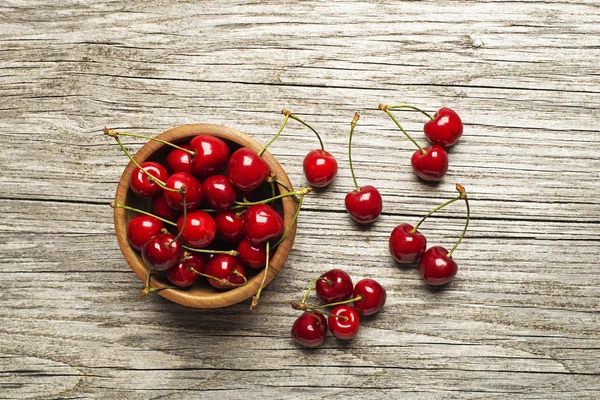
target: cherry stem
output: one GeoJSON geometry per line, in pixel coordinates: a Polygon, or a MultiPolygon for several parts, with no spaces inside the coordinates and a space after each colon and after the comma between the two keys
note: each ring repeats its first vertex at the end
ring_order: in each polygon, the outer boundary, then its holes
{"type": "Polygon", "coordinates": [[[423,154],[426,154],[426,151],[409,135],[399,123],[389,110],[389,106],[384,104],[380,104],[379,109],[387,113],[388,115],[393,121],[397,126],[413,144],[415,144],[423,154]]]}
{"type": "Polygon", "coordinates": [[[300,303],[294,302],[289,303],[293,309],[297,310],[304,311],[316,317],[316,314],[320,314],[326,316],[333,317],[347,321],[349,317],[334,314],[324,311],[316,309],[318,307],[314,306],[305,304],[304,302],[300,303]]]}
{"type": "Polygon", "coordinates": [[[317,131],[308,124],[299,118],[294,114],[283,108],[282,113],[283,114],[299,122],[307,127],[314,132],[317,137],[319,141],[322,152],[322,155],[326,154],[325,153],[324,145],[322,140],[320,136],[317,131]]]}
{"type": "Polygon", "coordinates": [[[183,221],[182,226],[175,238],[165,246],[168,248],[170,248],[173,242],[174,242],[180,238],[185,228],[186,221],[187,217],[187,212],[186,195],[187,189],[186,185],[182,185],[179,190],[180,193],[182,197],[183,213],[183,221]]]}
{"type": "Polygon", "coordinates": [[[181,247],[186,250],[187,250],[200,253],[217,254],[223,254],[233,256],[238,256],[239,252],[236,250],[220,250],[202,249],[190,247],[191,246],[182,245],[181,247]]]}
{"type": "Polygon", "coordinates": [[[319,309],[329,307],[334,307],[338,305],[348,304],[353,302],[362,300],[363,298],[362,296],[358,296],[354,298],[342,301],[328,304],[315,306],[309,305],[307,305],[308,308],[317,309],[319,309]]]}
{"type": "Polygon", "coordinates": [[[461,192],[461,198],[464,199],[467,211],[467,215],[465,225],[463,230],[458,240],[451,250],[449,252],[447,255],[450,259],[455,250],[458,246],[464,237],[466,233],[468,226],[470,218],[470,209],[468,199],[466,193],[466,191],[464,191],[464,187],[461,186],[463,185],[457,185],[457,189],[461,192]],[[462,187],[462,191],[461,190],[462,187]]]}
{"type": "Polygon", "coordinates": [[[434,118],[429,114],[423,110],[414,106],[406,104],[402,104],[398,105],[393,105],[386,107],[391,110],[396,109],[408,108],[409,109],[415,110],[423,114],[432,120],[434,120],[434,118]]]}
{"type": "Polygon", "coordinates": [[[232,287],[237,287],[245,285],[247,282],[247,278],[242,274],[237,271],[233,271],[233,274],[239,276],[243,278],[244,282],[239,284],[233,283],[228,280],[225,278],[220,279],[212,275],[205,274],[198,271],[191,267],[190,270],[191,271],[197,275],[205,277],[205,278],[214,280],[218,282],[223,286],[232,287]]]}
{"type": "Polygon", "coordinates": [[[256,205],[261,204],[265,204],[273,200],[289,196],[296,195],[304,196],[305,195],[312,191],[312,187],[305,187],[307,188],[302,188],[298,190],[285,193],[266,199],[260,201],[252,202],[235,202],[236,206],[230,208],[233,209],[237,209],[242,207],[256,205]]]}
{"type": "Polygon", "coordinates": [[[299,202],[297,206],[295,214],[291,222],[282,236],[275,244],[273,247],[274,247],[280,244],[286,238],[293,226],[298,217],[301,207],[303,203],[304,195],[300,196],[299,202]]]}
{"type": "Polygon", "coordinates": [[[130,154],[125,147],[118,136],[112,136],[111,134],[104,132],[108,135],[114,137],[120,147],[125,154],[134,165],[138,168],[145,174],[147,175],[149,181],[154,182],[164,190],[175,192],[180,192],[176,189],[167,188],[165,183],[145,170],[130,154]]]}
{"type": "Polygon", "coordinates": [[[268,272],[270,255],[270,245],[268,240],[266,243],[266,255],[265,268],[263,272],[263,277],[260,288],[258,290],[254,296],[252,297],[252,301],[250,306],[250,310],[252,310],[258,305],[260,296],[264,286],[268,272]]]}
{"type": "Polygon", "coordinates": [[[112,209],[113,208],[119,208],[128,210],[142,214],[153,217],[165,223],[173,226],[177,226],[177,224],[173,222],[157,216],[153,214],[143,210],[124,205],[120,204],[116,204],[114,201],[109,203],[112,209]]]}
{"type": "Polygon", "coordinates": [[[133,137],[151,140],[164,144],[183,151],[188,153],[193,156],[197,155],[194,151],[187,149],[170,142],[154,137],[138,134],[129,133],[125,132],[117,132],[113,130],[105,128],[103,130],[106,135],[114,137],[118,135],[133,137]]]}
{"type": "Polygon", "coordinates": [[[288,120],[289,120],[289,116],[286,115],[286,116],[282,125],[277,133],[258,153],[258,156],[261,156],[267,149],[277,138],[281,133],[287,124],[288,120]]]}
{"type": "Polygon", "coordinates": [[[346,316],[333,314],[331,313],[319,310],[309,309],[307,312],[312,315],[315,316],[314,313],[320,314],[325,316],[332,317],[332,316],[336,318],[341,319],[344,321],[348,321],[348,317],[346,316]]]}
{"type": "Polygon", "coordinates": [[[140,292],[140,296],[145,296],[148,294],[167,289],[178,289],[177,287],[173,286],[155,287],[151,287],[150,284],[150,280],[152,275],[154,274],[150,270],[147,276],[144,289],[140,292]]]}
{"type": "Polygon", "coordinates": [[[317,282],[322,280],[327,281],[327,279],[322,277],[318,277],[311,282],[303,298],[302,299],[301,303],[305,303],[311,291],[316,284],[317,282]]]}
{"type": "MultiPolygon", "coordinates": [[[[273,180],[269,180],[269,182],[271,189],[271,193],[272,197],[275,197],[275,182],[274,184],[273,180]]],[[[271,202],[271,205],[272,207],[275,201],[275,200],[274,198],[271,202]]]]}
{"type": "Polygon", "coordinates": [[[352,139],[354,130],[357,123],[360,117],[360,115],[356,112],[352,121],[351,120],[351,125],[349,141],[348,148],[349,163],[352,176],[356,190],[356,191],[360,191],[353,168],[351,151],[352,145],[352,139]]]}
{"type": "Polygon", "coordinates": [[[446,206],[462,198],[459,196],[450,200],[449,200],[433,209],[420,220],[411,231],[412,234],[416,233],[420,225],[430,216],[437,211],[446,206]]]}
{"type": "Polygon", "coordinates": [[[285,189],[289,192],[292,191],[289,187],[282,182],[278,180],[274,177],[273,176],[273,181],[284,188],[285,189]]]}

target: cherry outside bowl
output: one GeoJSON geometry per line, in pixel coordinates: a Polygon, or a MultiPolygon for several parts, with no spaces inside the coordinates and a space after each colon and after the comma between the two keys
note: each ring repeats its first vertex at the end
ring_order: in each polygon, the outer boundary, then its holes
{"type": "MultiPolygon", "coordinates": [[[[156,294],[181,305],[198,308],[217,308],[229,306],[251,298],[258,290],[264,275],[264,268],[256,275],[249,278],[247,284],[227,291],[221,291],[204,282],[200,285],[196,284],[190,288],[160,290],[156,294]]],[[[240,147],[248,147],[257,152],[262,149],[262,145],[247,135],[234,129],[223,126],[210,124],[190,124],[176,127],[159,134],[156,138],[175,143],[187,142],[196,135],[203,134],[215,136],[225,140],[233,151],[240,147]]],[[[127,239],[127,224],[137,213],[119,208],[114,208],[114,223],[118,244],[127,262],[143,284],[150,269],[144,265],[140,253],[130,246],[127,239]]],[[[116,191],[115,202],[140,208],[150,210],[150,200],[138,198],[129,188],[130,177],[135,167],[130,161],[121,177],[116,191]]],[[[271,282],[283,266],[292,248],[296,230],[296,222],[280,245],[271,259],[267,277],[265,283],[265,287],[271,282]]],[[[148,141],[133,157],[139,163],[149,160],[158,161],[163,163],[170,147],[156,141],[148,141]]],[[[262,156],[278,179],[288,187],[293,188],[283,168],[269,152],[265,151],[262,156]]],[[[295,203],[291,196],[280,199],[280,209],[286,228],[290,224],[295,213],[295,203]]],[[[168,281],[152,276],[151,287],[169,286],[168,281]]],[[[287,191],[280,186],[280,193],[287,191]]]]}

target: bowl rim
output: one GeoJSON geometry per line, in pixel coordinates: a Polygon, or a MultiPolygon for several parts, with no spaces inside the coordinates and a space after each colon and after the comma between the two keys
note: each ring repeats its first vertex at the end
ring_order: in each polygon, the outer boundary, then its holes
{"type": "MultiPolygon", "coordinates": [[[[259,273],[247,281],[245,285],[226,291],[216,291],[212,293],[203,293],[199,295],[184,289],[166,289],[155,292],[168,300],[182,305],[197,308],[219,308],[239,303],[252,297],[258,290],[265,273],[264,267],[259,273]]],[[[202,134],[215,136],[249,148],[258,153],[264,146],[251,137],[233,128],[214,124],[198,123],[178,126],[161,133],[155,137],[165,141],[174,142],[181,141],[202,134]]],[[[127,239],[128,216],[134,213],[121,208],[114,208],[114,223],[117,240],[121,251],[129,266],[141,281],[145,283],[149,269],[142,261],[140,256],[136,250],[132,248],[127,239]]],[[[282,268],[291,250],[295,237],[297,225],[296,219],[285,238],[279,245],[275,253],[270,259],[268,273],[263,287],[267,287],[282,268]]],[[[126,204],[131,176],[136,166],[130,161],[122,174],[117,187],[115,198],[116,204],[126,204]]],[[[292,185],[284,169],[269,151],[265,151],[262,156],[279,181],[283,183],[293,191],[292,185]]],[[[133,157],[136,162],[142,163],[157,151],[167,145],[151,140],[137,151],[133,157]]],[[[284,227],[288,228],[292,222],[296,209],[296,205],[292,196],[282,197],[284,227]]],[[[153,288],[160,285],[159,281],[152,277],[150,283],[153,288]]],[[[287,192],[281,185],[277,185],[281,194],[287,192]]]]}

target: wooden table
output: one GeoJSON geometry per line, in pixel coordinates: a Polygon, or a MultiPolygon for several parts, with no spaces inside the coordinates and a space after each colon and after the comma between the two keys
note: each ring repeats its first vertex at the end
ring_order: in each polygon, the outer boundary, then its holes
{"type": "MultiPolygon", "coordinates": [[[[342,2],[200,2],[196,5],[161,1],[14,1],[0,2],[0,175],[3,187],[0,197],[0,398],[336,398],[444,398],[598,398],[600,387],[600,257],[599,200],[600,21],[598,1],[342,2]],[[110,202],[127,161],[114,142],[100,133],[103,126],[153,135],[183,123],[207,122],[232,126],[266,143],[281,124],[284,106],[318,128],[341,167],[333,185],[306,198],[293,251],[279,277],[265,290],[261,305],[250,313],[247,302],[221,310],[184,309],[157,296],[139,298],[140,284],[120,254],[114,235],[110,202]],[[298,314],[287,302],[299,299],[310,280],[336,266],[356,277],[376,277],[388,290],[388,303],[379,315],[364,318],[358,337],[347,343],[329,337],[319,349],[302,349],[290,337],[290,327],[298,314]],[[454,183],[462,183],[469,190],[473,215],[469,233],[454,255],[460,267],[456,280],[440,291],[426,287],[415,268],[399,268],[388,255],[387,242],[392,228],[402,222],[414,223],[430,209],[455,195],[454,183]],[[440,185],[422,183],[410,170],[413,147],[377,107],[381,103],[413,103],[432,113],[443,105],[457,109],[465,123],[465,134],[450,151],[450,170],[440,185]],[[360,184],[377,186],[385,199],[383,216],[369,227],[356,226],[344,211],[344,195],[353,188],[347,158],[349,124],[355,111],[362,113],[354,141],[354,162],[360,184]]],[[[319,145],[309,130],[292,122],[271,148],[298,187],[305,184],[301,166],[304,155],[319,145]]],[[[464,205],[456,202],[423,226],[430,243],[452,247],[464,223],[464,205]]],[[[407,111],[396,114],[422,145],[422,115],[407,111]]],[[[128,138],[127,147],[136,151],[145,141],[128,138]]]]}

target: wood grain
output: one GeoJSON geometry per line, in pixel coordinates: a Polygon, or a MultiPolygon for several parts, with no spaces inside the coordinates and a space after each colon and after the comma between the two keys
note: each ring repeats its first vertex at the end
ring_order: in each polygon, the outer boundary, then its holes
{"type": "MultiPolygon", "coordinates": [[[[240,1],[185,4],[157,1],[0,1],[0,215],[0,398],[275,398],[546,399],[594,399],[600,389],[600,234],[599,79],[600,7],[596,1],[355,1],[281,3],[240,1]],[[184,123],[209,123],[232,126],[265,144],[281,124],[283,106],[298,115],[321,132],[327,148],[339,161],[340,173],[330,188],[306,196],[294,247],[285,266],[263,294],[262,305],[250,313],[247,302],[216,311],[185,308],[158,297],[139,298],[140,284],[118,250],[109,205],[127,161],[113,141],[100,134],[103,126],[154,135],[184,123]],[[373,276],[388,289],[388,303],[380,314],[364,319],[357,339],[347,343],[328,338],[322,347],[311,351],[295,346],[288,333],[297,314],[287,303],[299,299],[309,281],[332,267],[344,268],[356,279],[373,276]],[[397,223],[413,223],[434,206],[453,196],[457,181],[468,189],[474,214],[469,233],[454,255],[460,267],[456,280],[443,290],[427,289],[415,269],[397,267],[387,253],[387,237],[397,223]],[[377,107],[378,103],[410,102],[431,112],[444,105],[457,110],[465,123],[465,134],[451,151],[448,176],[438,185],[423,184],[412,174],[408,160],[414,148],[377,107]],[[344,212],[343,198],[352,187],[346,147],[353,112],[362,113],[353,140],[353,160],[359,183],[377,186],[384,197],[384,214],[372,227],[358,227],[344,212]]],[[[319,144],[307,129],[292,121],[271,149],[296,187],[304,185],[302,158],[319,144]]],[[[453,245],[464,221],[464,210],[458,202],[423,225],[430,244],[453,245]]],[[[422,145],[422,117],[401,111],[396,115],[422,145]]],[[[135,152],[144,141],[127,139],[127,147],[135,152]]]]}

